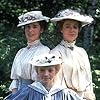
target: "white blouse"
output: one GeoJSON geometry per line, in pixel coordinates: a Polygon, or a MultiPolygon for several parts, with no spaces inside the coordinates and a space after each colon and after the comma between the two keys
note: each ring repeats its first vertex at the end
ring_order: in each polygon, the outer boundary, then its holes
{"type": "Polygon", "coordinates": [[[14,59],[11,71],[11,79],[13,79],[13,80],[9,88],[11,91],[13,88],[17,88],[17,79],[21,78],[23,79],[27,79],[36,80],[36,73],[34,69],[34,66],[30,65],[28,62],[36,55],[40,56],[38,55],[45,53],[47,53],[51,50],[46,46],[45,46],[42,44],[41,44],[40,40],[35,40],[37,41],[32,42],[34,43],[28,44],[28,46],[19,50],[16,55],[14,59]]]}
{"type": "Polygon", "coordinates": [[[62,57],[64,62],[62,66],[64,67],[62,68],[63,70],[62,69],[60,74],[59,72],[59,76],[60,80],[64,80],[64,81],[68,87],[74,90],[79,92],[88,91],[93,93],[92,78],[91,70],[89,61],[88,56],[86,52],[83,48],[79,47],[78,48],[75,44],[75,42],[71,43],[69,43],[66,41],[62,40],[60,44],[58,44],[52,51],[51,49],[51,53],[57,54],[58,55],[62,57]]]}

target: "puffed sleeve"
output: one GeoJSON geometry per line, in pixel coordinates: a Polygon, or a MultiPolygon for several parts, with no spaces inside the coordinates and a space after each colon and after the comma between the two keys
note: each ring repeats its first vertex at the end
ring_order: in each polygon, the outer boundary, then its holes
{"type": "Polygon", "coordinates": [[[11,71],[11,77],[12,81],[10,85],[9,90],[12,91],[12,89],[17,88],[18,87],[18,83],[16,71],[17,65],[16,66],[16,61],[22,50],[21,48],[17,53],[14,59],[11,71]]]}
{"type": "Polygon", "coordinates": [[[84,93],[85,98],[91,100],[95,100],[95,95],[93,91],[93,87],[92,78],[92,73],[90,64],[89,59],[87,52],[83,49],[82,50],[83,54],[84,52],[85,59],[85,63],[86,65],[85,66],[87,67],[87,71],[90,82],[90,83],[87,87],[84,93]]]}
{"type": "Polygon", "coordinates": [[[90,64],[87,52],[83,49],[82,48],[85,58],[84,57],[85,63],[85,65],[87,69],[88,76],[90,80],[90,84],[87,88],[87,90],[89,90],[93,91],[92,80],[92,73],[90,64]]]}

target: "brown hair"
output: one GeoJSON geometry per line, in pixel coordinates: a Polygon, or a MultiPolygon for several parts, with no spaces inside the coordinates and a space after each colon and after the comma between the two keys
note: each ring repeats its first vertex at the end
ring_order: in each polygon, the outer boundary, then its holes
{"type": "MultiPolygon", "coordinates": [[[[59,21],[58,20],[57,25],[60,30],[61,30],[66,19],[63,19],[65,20],[59,21]]],[[[82,23],[78,21],[76,22],[79,22],[79,28],[81,31],[82,23]]]]}
{"type": "Polygon", "coordinates": [[[48,25],[48,23],[47,22],[43,20],[44,21],[38,21],[42,29],[46,30],[46,29],[48,25]]]}
{"type": "MultiPolygon", "coordinates": [[[[48,23],[47,22],[43,20],[44,21],[38,21],[39,25],[40,25],[41,29],[46,30],[46,29],[48,25],[48,23]]],[[[25,30],[25,26],[26,25],[22,26],[22,30],[24,28],[25,30]]]]}

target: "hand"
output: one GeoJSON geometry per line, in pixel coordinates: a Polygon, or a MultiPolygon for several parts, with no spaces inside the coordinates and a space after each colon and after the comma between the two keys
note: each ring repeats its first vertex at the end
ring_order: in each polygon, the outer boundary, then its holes
{"type": "Polygon", "coordinates": [[[17,88],[13,88],[15,89],[12,89],[12,93],[15,93],[17,90],[17,88]]]}

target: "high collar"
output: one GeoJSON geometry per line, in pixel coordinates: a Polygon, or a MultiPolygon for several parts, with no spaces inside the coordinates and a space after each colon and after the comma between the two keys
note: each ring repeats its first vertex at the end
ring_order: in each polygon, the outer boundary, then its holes
{"type": "Polygon", "coordinates": [[[60,44],[61,45],[65,47],[66,48],[71,48],[69,49],[73,50],[75,45],[76,41],[70,42],[63,40],[62,40],[60,44]]]}
{"type": "Polygon", "coordinates": [[[35,82],[29,86],[32,88],[34,88],[35,87],[37,91],[38,91],[44,94],[49,94],[47,93],[53,94],[61,90],[66,88],[66,86],[65,85],[61,85],[59,81],[59,84],[57,80],[57,84],[56,82],[51,89],[49,90],[51,91],[47,91],[45,87],[39,82],[35,82]]]}
{"type": "Polygon", "coordinates": [[[34,46],[38,46],[40,44],[40,40],[35,40],[35,41],[28,43],[27,42],[27,47],[28,49],[34,46]]]}

